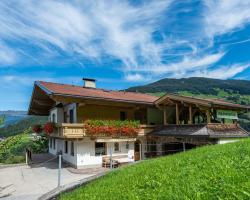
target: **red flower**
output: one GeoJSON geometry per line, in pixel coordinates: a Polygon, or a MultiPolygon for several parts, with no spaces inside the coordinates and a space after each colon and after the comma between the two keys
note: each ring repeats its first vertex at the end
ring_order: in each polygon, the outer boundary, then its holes
{"type": "Polygon", "coordinates": [[[42,132],[42,126],[38,124],[33,126],[33,131],[38,134],[42,132]]]}
{"type": "Polygon", "coordinates": [[[44,126],[44,130],[47,135],[49,135],[54,132],[55,124],[50,122],[47,122],[44,126]]]}

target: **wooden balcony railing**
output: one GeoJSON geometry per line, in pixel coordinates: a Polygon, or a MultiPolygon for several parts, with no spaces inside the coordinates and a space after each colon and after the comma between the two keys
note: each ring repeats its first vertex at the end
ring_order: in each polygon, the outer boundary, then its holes
{"type": "MultiPolygon", "coordinates": [[[[50,136],[62,138],[71,138],[73,139],[86,137],[87,136],[86,132],[84,128],[84,124],[80,123],[57,123],[56,126],[54,133],[50,136]]],[[[154,130],[155,126],[153,125],[141,125],[138,134],[138,136],[143,136],[150,132],[154,130]]]]}

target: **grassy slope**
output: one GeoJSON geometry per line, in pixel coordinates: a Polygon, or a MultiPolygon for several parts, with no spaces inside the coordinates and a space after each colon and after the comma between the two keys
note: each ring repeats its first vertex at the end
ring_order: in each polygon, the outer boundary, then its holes
{"type": "Polygon", "coordinates": [[[188,152],[146,161],[135,165],[126,167],[116,170],[102,178],[93,182],[70,193],[63,194],[60,198],[61,200],[72,199],[142,199],[193,199],[207,199],[211,200],[216,199],[250,199],[250,139],[238,142],[224,145],[218,145],[199,148],[188,152]]]}

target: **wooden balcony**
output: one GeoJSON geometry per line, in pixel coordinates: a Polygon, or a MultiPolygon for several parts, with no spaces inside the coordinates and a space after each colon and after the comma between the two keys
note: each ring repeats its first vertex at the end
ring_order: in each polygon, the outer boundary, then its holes
{"type": "Polygon", "coordinates": [[[56,124],[56,129],[54,133],[52,135],[53,137],[66,138],[71,138],[73,139],[82,138],[86,135],[84,127],[84,124],[78,123],[60,123],[56,124]]]}
{"type": "MultiPolygon", "coordinates": [[[[53,137],[64,138],[69,138],[74,139],[88,137],[84,128],[84,124],[82,123],[58,123],[57,125],[56,123],[56,128],[54,132],[51,136],[53,137]]],[[[141,125],[138,134],[138,136],[143,136],[147,134],[154,130],[155,126],[153,125],[141,125]]]]}

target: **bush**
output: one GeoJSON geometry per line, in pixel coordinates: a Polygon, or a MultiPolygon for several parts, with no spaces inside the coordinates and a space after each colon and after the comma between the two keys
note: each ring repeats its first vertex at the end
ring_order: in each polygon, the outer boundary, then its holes
{"type": "Polygon", "coordinates": [[[25,157],[26,148],[30,146],[31,142],[31,141],[28,134],[27,133],[23,133],[23,134],[18,135],[10,137],[9,137],[5,140],[1,142],[0,143],[0,163],[13,162],[10,160],[14,159],[16,163],[17,162],[19,158],[13,158],[16,156],[20,156],[25,157]]]}
{"type": "Polygon", "coordinates": [[[7,164],[13,164],[24,163],[25,161],[25,156],[11,156],[7,158],[4,163],[7,164]]]}
{"type": "Polygon", "coordinates": [[[32,153],[47,153],[48,151],[48,138],[44,137],[38,137],[37,139],[33,140],[30,146],[30,147],[32,151],[32,153]]]}

